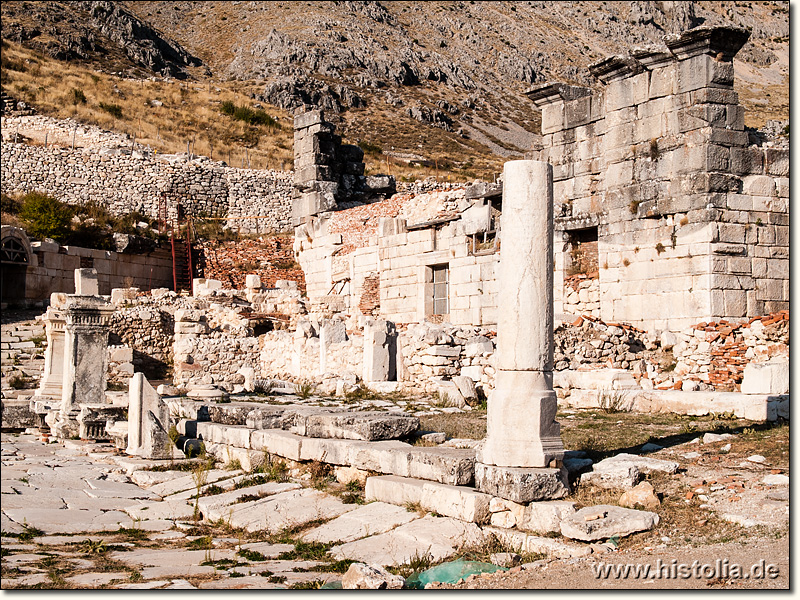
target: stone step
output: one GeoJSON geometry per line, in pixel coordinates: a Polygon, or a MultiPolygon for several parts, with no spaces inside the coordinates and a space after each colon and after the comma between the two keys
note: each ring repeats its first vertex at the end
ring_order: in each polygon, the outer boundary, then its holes
{"type": "Polygon", "coordinates": [[[451,485],[469,485],[474,479],[475,450],[434,447],[417,447],[398,441],[379,441],[369,442],[344,439],[331,439],[300,436],[281,429],[261,430],[252,430],[246,427],[203,422],[182,421],[179,425],[182,433],[194,429],[198,438],[202,438],[206,445],[206,450],[221,460],[229,462],[238,459],[243,468],[252,468],[267,453],[295,461],[316,461],[386,474],[423,479],[451,485]]]}
{"type": "Polygon", "coordinates": [[[480,492],[472,488],[448,485],[418,479],[393,476],[374,476],[367,479],[365,494],[366,501],[377,501],[404,506],[410,504],[418,504],[425,510],[464,521],[481,524],[489,521],[489,506],[492,496],[480,492]]]}

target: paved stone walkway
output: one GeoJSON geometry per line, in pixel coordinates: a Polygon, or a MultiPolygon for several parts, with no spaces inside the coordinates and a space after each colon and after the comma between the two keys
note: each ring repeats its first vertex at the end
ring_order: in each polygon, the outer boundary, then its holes
{"type": "Polygon", "coordinates": [[[145,462],[118,455],[110,445],[76,441],[45,443],[32,434],[3,434],[2,439],[2,589],[33,587],[43,588],[206,589],[260,589],[313,586],[340,579],[342,573],[330,572],[333,561],[350,560],[400,564],[427,553],[438,559],[453,555],[463,543],[480,543],[483,534],[476,525],[449,518],[422,515],[378,501],[365,505],[344,503],[338,496],[292,482],[269,482],[237,489],[249,476],[239,471],[207,470],[201,492],[222,492],[201,496],[197,504],[204,521],[194,521],[197,478],[182,471],[144,471],[145,462]]]}

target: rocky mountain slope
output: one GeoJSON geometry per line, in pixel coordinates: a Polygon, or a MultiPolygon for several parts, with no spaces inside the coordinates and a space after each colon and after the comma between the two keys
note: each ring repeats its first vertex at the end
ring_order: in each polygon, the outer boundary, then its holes
{"type": "Polygon", "coordinates": [[[752,29],[751,39],[736,59],[740,93],[751,114],[748,125],[761,126],[767,119],[788,118],[788,2],[402,2],[278,2],[106,1],[4,3],[2,7],[2,37],[35,46],[58,58],[114,63],[114,67],[164,75],[242,81],[260,85],[252,99],[286,109],[312,103],[340,115],[342,132],[352,139],[379,143],[384,151],[426,157],[429,145],[461,149],[465,155],[478,144],[499,156],[513,156],[529,148],[538,129],[537,115],[522,92],[533,85],[553,79],[594,86],[586,67],[594,61],[643,45],[662,43],[664,35],[702,24],[731,24],[752,29]]]}

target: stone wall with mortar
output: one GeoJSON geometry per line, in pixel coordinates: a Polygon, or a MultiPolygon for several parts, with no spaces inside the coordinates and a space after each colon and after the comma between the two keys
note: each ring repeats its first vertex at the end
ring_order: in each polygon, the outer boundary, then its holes
{"type": "Polygon", "coordinates": [[[51,195],[69,204],[101,203],[117,216],[136,211],[156,219],[162,193],[166,195],[170,218],[175,219],[179,202],[187,215],[228,217],[228,225],[244,233],[260,233],[291,230],[292,172],[233,168],[205,157],[181,155],[158,155],[142,150],[128,150],[117,148],[67,148],[53,145],[46,147],[3,141],[0,148],[2,161],[0,168],[3,193],[14,194],[36,191],[51,195]]]}
{"type": "Polygon", "coordinates": [[[552,83],[527,92],[542,113],[542,148],[532,157],[553,163],[557,222],[556,253],[556,291],[568,267],[568,233],[597,227],[601,318],[610,321],[625,321],[649,330],[679,331],[701,320],[739,319],[788,308],[788,217],[789,171],[788,150],[763,144],[744,129],[744,111],[733,88],[733,56],[747,39],[747,32],[735,28],[697,28],[667,39],[665,47],[634,51],[631,57],[611,57],[589,68],[603,86],[600,91],[552,83]]]}

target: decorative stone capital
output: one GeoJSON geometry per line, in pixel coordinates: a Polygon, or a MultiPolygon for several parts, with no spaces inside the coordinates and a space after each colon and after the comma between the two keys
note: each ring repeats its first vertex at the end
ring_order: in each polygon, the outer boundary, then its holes
{"type": "Polygon", "coordinates": [[[723,61],[730,62],[733,58],[749,39],[751,33],[747,29],[729,26],[712,27],[707,25],[691,29],[680,34],[674,34],[665,37],[665,42],[670,51],[680,60],[704,54],[713,56],[723,61]]]}

